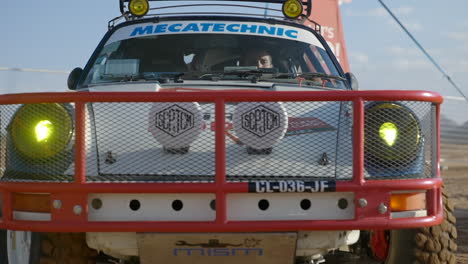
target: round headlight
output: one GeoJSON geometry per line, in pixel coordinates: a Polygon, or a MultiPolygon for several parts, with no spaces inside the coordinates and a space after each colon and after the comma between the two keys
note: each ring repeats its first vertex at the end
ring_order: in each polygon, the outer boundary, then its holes
{"type": "Polygon", "coordinates": [[[288,0],[284,2],[282,8],[283,15],[288,18],[294,18],[292,19],[299,17],[303,12],[303,6],[301,2],[297,0],[288,0]]]}
{"type": "Polygon", "coordinates": [[[365,146],[366,164],[375,165],[381,167],[397,167],[406,166],[410,164],[418,157],[421,146],[421,129],[418,119],[412,111],[405,106],[395,103],[376,103],[368,106],[365,113],[365,146]]]}
{"type": "Polygon", "coordinates": [[[14,147],[24,156],[35,159],[44,159],[53,157],[64,150],[68,145],[72,136],[73,126],[73,122],[71,114],[63,105],[57,104],[31,104],[20,107],[12,119],[11,128],[11,136],[14,147]]]}
{"type": "Polygon", "coordinates": [[[131,0],[129,4],[129,9],[131,13],[132,14],[137,17],[141,17],[147,14],[147,13],[149,9],[149,5],[148,0],[131,0]]]}

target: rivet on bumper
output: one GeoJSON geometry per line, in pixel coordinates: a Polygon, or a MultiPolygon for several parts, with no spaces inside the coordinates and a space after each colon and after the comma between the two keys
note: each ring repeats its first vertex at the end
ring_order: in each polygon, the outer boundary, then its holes
{"type": "Polygon", "coordinates": [[[82,211],[82,207],[79,205],[75,205],[73,208],[73,212],[77,215],[81,215],[82,211]]]}
{"type": "Polygon", "coordinates": [[[359,198],[359,206],[362,208],[366,207],[368,204],[367,200],[365,198],[361,198],[360,200],[359,198]]]}
{"type": "Polygon", "coordinates": [[[53,208],[58,209],[60,209],[62,207],[62,203],[61,200],[54,200],[52,206],[53,204],[53,208]]]}
{"type": "Polygon", "coordinates": [[[388,208],[384,203],[381,203],[378,208],[378,212],[381,214],[385,214],[387,212],[388,208]]]}

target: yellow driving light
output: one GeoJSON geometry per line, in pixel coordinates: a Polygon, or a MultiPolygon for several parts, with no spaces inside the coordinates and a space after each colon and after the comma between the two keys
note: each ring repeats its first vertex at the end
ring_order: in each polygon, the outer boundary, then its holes
{"type": "Polygon", "coordinates": [[[386,122],[380,126],[379,133],[380,136],[385,142],[388,146],[393,146],[398,136],[398,130],[397,126],[393,123],[389,122],[386,122]]]}
{"type": "Polygon", "coordinates": [[[411,109],[400,103],[386,102],[377,102],[367,105],[365,113],[365,129],[364,133],[366,164],[375,167],[403,167],[411,164],[420,154],[422,143],[422,133],[419,119],[411,109]]]}
{"type": "Polygon", "coordinates": [[[35,130],[35,134],[37,142],[42,142],[42,141],[46,142],[48,140],[52,133],[52,127],[53,129],[52,123],[48,120],[42,120],[36,125],[35,130]]]}
{"type": "Polygon", "coordinates": [[[137,17],[141,17],[147,14],[147,13],[149,9],[149,5],[148,0],[131,0],[129,3],[129,9],[131,13],[132,14],[137,17]]]}
{"type": "Polygon", "coordinates": [[[73,119],[68,109],[64,105],[53,103],[49,104],[29,104],[21,106],[14,115],[10,125],[10,133],[13,145],[16,150],[25,157],[33,159],[45,159],[54,157],[63,152],[70,144],[73,131],[73,119]]]}
{"type": "Polygon", "coordinates": [[[283,15],[288,18],[296,18],[300,16],[303,12],[303,6],[301,2],[297,0],[288,0],[284,2],[282,8],[283,15]]]}

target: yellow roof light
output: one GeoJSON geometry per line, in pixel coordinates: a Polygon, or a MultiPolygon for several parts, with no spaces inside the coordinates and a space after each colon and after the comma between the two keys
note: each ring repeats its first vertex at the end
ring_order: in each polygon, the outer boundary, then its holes
{"type": "Polygon", "coordinates": [[[282,7],[282,11],[285,17],[290,18],[294,18],[292,19],[299,17],[303,12],[303,6],[301,2],[297,0],[288,0],[284,2],[282,7]]]}
{"type": "Polygon", "coordinates": [[[129,7],[130,13],[137,17],[141,17],[147,14],[147,13],[149,9],[149,4],[148,0],[130,0],[129,5],[129,7]]]}

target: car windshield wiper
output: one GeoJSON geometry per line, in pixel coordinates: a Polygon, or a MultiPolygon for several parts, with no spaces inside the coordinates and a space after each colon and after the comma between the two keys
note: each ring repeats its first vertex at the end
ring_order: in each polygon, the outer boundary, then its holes
{"type": "Polygon", "coordinates": [[[171,80],[176,83],[183,83],[183,79],[181,77],[186,74],[183,72],[146,72],[142,74],[144,74],[146,78],[151,78],[152,80],[156,80],[161,83],[167,83],[171,81],[171,80]]]}
{"type": "Polygon", "coordinates": [[[141,72],[143,73],[130,74],[126,75],[120,74],[115,75],[113,74],[105,74],[101,75],[101,80],[108,80],[112,82],[128,82],[146,80],[155,80],[161,83],[166,83],[172,80],[177,83],[183,82],[182,76],[186,73],[183,72],[141,72]]]}
{"type": "Polygon", "coordinates": [[[275,77],[273,78],[280,78],[278,79],[285,78],[298,78],[296,77],[304,78],[308,80],[313,80],[314,78],[331,79],[337,80],[346,81],[346,78],[339,76],[315,72],[317,73],[308,72],[304,72],[306,73],[277,73],[275,77]]]}
{"type": "Polygon", "coordinates": [[[256,66],[227,66],[229,67],[224,67],[224,74],[233,74],[237,75],[248,74],[258,74],[269,73],[274,74],[278,72],[278,68],[259,68],[256,66]]]}
{"type": "Polygon", "coordinates": [[[252,78],[257,79],[265,75],[269,75],[269,77],[273,76],[279,71],[275,68],[259,68],[255,66],[230,66],[228,67],[224,67],[224,72],[218,72],[204,73],[199,75],[198,79],[208,79],[217,81],[222,79],[226,80],[227,79],[250,79],[252,78]]]}

